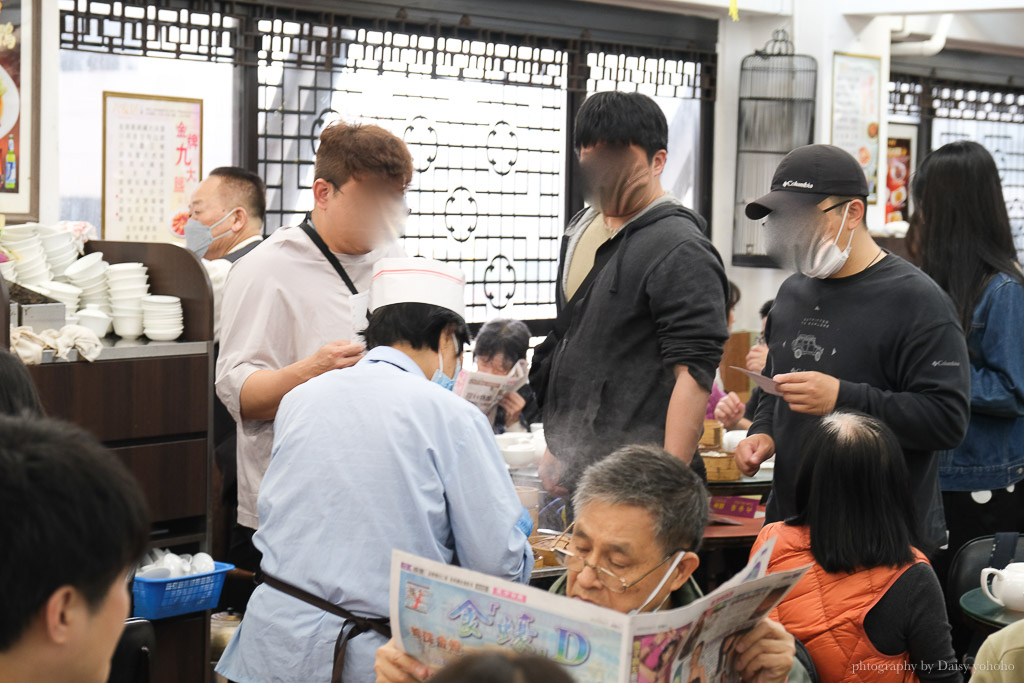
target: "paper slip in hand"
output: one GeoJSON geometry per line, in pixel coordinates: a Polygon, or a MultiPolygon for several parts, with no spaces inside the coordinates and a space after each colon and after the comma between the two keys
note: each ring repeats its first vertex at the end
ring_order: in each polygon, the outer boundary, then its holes
{"type": "Polygon", "coordinates": [[[735,366],[730,366],[731,369],[738,371],[749,377],[764,391],[769,394],[782,397],[782,392],[778,389],[778,383],[769,378],[757,373],[752,372],[746,369],[735,366]]]}

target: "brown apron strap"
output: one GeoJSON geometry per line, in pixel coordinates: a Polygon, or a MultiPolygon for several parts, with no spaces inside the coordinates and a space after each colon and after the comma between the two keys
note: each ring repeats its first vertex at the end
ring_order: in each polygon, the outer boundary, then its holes
{"type": "Polygon", "coordinates": [[[343,624],[336,641],[334,653],[334,662],[331,679],[331,683],[342,683],[342,673],[344,660],[349,640],[371,630],[389,639],[391,635],[390,620],[385,617],[374,618],[360,617],[341,607],[322,598],[267,574],[261,570],[256,573],[255,580],[315,607],[344,619],[343,624]]]}

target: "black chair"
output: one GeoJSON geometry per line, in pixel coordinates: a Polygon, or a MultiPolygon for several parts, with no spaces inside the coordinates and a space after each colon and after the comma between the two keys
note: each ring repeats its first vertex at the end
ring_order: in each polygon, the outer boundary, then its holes
{"type": "Polygon", "coordinates": [[[148,620],[140,618],[131,618],[126,621],[124,630],[113,655],[110,673],[107,683],[149,683],[151,672],[151,662],[155,648],[155,633],[152,625],[148,620]]]}
{"type": "Polygon", "coordinates": [[[794,638],[795,650],[794,659],[800,663],[808,674],[811,683],[820,683],[820,678],[815,665],[807,649],[799,639],[794,638]]]}
{"type": "Polygon", "coordinates": [[[1011,562],[1024,562],[1024,540],[1016,531],[975,538],[961,546],[956,552],[951,562],[945,591],[947,614],[953,629],[953,640],[954,648],[962,660],[967,656],[974,656],[984,637],[973,631],[966,623],[961,612],[959,601],[962,595],[975,588],[980,588],[980,572],[987,567],[1002,569],[1011,562]]]}

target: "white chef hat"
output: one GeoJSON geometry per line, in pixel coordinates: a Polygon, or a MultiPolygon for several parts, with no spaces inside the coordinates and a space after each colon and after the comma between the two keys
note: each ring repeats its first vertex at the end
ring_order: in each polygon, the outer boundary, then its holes
{"type": "Polygon", "coordinates": [[[369,291],[368,312],[387,305],[401,303],[425,303],[443,307],[465,318],[465,276],[459,268],[451,264],[432,259],[418,258],[383,258],[374,265],[371,285],[369,291]]]}

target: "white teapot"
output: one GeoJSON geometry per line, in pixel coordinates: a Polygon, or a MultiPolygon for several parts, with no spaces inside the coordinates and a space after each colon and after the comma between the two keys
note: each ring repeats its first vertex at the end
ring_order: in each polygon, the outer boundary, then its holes
{"type": "Polygon", "coordinates": [[[1024,562],[1010,563],[1005,569],[1001,570],[990,568],[983,569],[981,573],[981,586],[986,596],[998,604],[1006,608],[1017,611],[1024,611],[1024,562]],[[989,583],[989,577],[993,577],[990,590],[989,583]]]}

